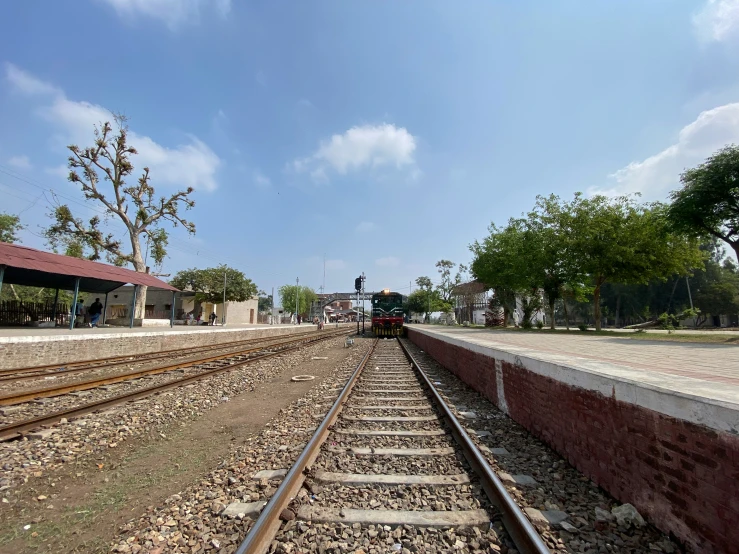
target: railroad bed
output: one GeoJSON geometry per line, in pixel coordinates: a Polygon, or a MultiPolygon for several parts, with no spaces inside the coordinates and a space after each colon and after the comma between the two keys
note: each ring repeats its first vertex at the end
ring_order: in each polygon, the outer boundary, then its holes
{"type": "MultiPolygon", "coordinates": [[[[260,516],[237,552],[244,553],[321,551],[326,549],[378,551],[411,549],[431,552],[500,550],[502,546],[532,553],[550,552],[538,534],[509,495],[432,384],[438,375],[423,372],[404,350],[398,340],[380,340],[355,371],[329,413],[260,516]],[[281,519],[288,522],[280,529],[281,519]],[[506,523],[506,532],[499,523],[506,523]]],[[[264,472],[264,479],[284,476],[264,472]]]]}

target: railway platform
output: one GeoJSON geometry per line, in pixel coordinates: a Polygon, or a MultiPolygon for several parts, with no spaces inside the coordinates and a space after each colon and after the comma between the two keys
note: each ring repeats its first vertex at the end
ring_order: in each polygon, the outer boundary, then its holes
{"type": "Polygon", "coordinates": [[[495,403],[504,412],[565,457],[572,464],[622,502],[632,503],[664,532],[671,532],[699,552],[730,551],[739,539],[739,482],[735,479],[739,472],[739,346],[635,340],[627,338],[563,334],[529,333],[421,325],[409,325],[408,338],[452,372],[495,403]]]}

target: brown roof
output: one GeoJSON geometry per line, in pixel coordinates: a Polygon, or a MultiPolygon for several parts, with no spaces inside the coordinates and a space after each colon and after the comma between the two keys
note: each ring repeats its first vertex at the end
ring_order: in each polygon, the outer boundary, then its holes
{"type": "Polygon", "coordinates": [[[478,294],[486,292],[489,288],[483,283],[479,281],[475,280],[469,282],[458,285],[453,289],[452,294],[459,296],[469,294],[478,294]]]}
{"type": "Polygon", "coordinates": [[[3,283],[73,290],[76,277],[80,277],[80,291],[106,293],[128,283],[173,291],[178,289],[151,275],[107,264],[42,251],[15,244],[0,242],[0,264],[5,266],[3,283]]]}

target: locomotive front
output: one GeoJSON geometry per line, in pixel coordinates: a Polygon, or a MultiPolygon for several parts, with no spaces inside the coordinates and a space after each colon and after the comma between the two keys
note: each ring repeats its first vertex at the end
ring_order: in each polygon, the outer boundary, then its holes
{"type": "Polygon", "coordinates": [[[385,289],[382,292],[373,294],[372,299],[372,331],[377,336],[401,336],[403,333],[403,326],[404,322],[403,313],[403,302],[402,295],[385,289]]]}

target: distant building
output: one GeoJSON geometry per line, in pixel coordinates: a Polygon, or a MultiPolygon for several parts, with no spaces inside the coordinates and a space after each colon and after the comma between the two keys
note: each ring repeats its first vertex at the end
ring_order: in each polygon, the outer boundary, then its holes
{"type": "MultiPolygon", "coordinates": [[[[150,288],[147,291],[144,320],[143,326],[169,323],[173,307],[176,321],[185,323],[188,319],[188,313],[193,312],[193,319],[197,319],[198,312],[202,314],[201,322],[208,322],[210,314],[215,312],[217,317],[216,321],[221,324],[225,312],[226,324],[257,324],[258,301],[257,297],[241,302],[226,302],[224,311],[223,303],[197,303],[195,299],[195,293],[191,291],[176,292],[174,308],[172,304],[172,292],[150,288]]],[[[125,285],[109,293],[104,320],[118,323],[114,320],[124,321],[130,319],[130,311],[133,298],[133,286],[125,285]]],[[[104,303],[104,295],[83,294],[83,304],[88,308],[98,298],[104,303]]]]}

